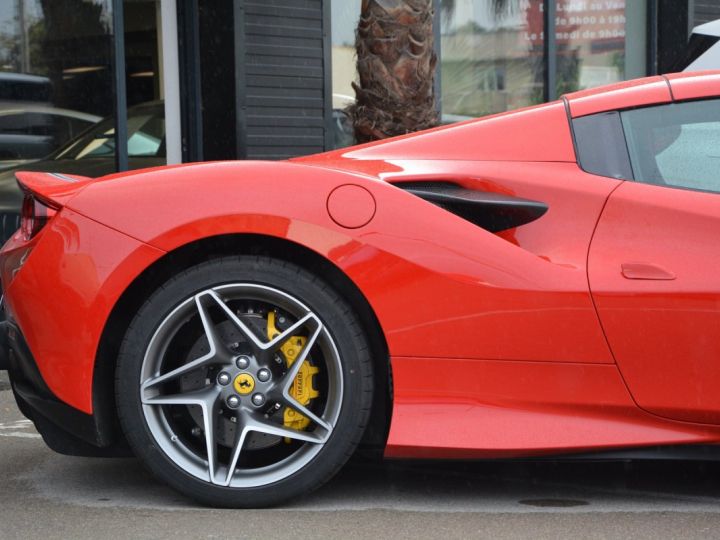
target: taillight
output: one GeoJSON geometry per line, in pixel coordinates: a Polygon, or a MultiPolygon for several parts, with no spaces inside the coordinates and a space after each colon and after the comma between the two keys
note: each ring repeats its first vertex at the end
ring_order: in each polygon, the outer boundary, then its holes
{"type": "Polygon", "coordinates": [[[56,210],[40,202],[32,194],[26,194],[23,201],[22,207],[20,229],[24,240],[28,241],[38,234],[51,218],[56,214],[56,210]]]}

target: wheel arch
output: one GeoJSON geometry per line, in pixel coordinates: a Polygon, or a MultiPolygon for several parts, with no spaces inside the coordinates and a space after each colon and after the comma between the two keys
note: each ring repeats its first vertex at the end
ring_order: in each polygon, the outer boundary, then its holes
{"type": "Polygon", "coordinates": [[[296,242],[267,235],[240,233],[206,237],[181,246],[161,257],[137,276],[116,302],[104,326],[97,351],[93,375],[93,409],[100,425],[105,426],[114,436],[115,445],[125,445],[117,417],[114,386],[116,361],[123,338],[131,321],[148,296],[177,272],[212,258],[231,255],[267,255],[291,262],[323,278],[348,301],[358,317],[369,339],[373,361],[375,390],[370,420],[360,449],[375,455],[384,450],[391,419],[393,394],[391,369],[387,342],[377,317],[365,296],[355,284],[340,268],[318,253],[296,242]]]}

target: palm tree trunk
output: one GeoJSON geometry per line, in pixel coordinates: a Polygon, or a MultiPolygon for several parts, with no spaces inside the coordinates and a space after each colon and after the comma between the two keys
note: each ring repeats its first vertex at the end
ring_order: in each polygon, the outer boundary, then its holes
{"type": "Polygon", "coordinates": [[[357,142],[366,142],[425,129],[437,125],[438,121],[434,90],[434,77],[437,60],[433,47],[433,13],[432,0],[362,0],[361,16],[356,34],[357,68],[360,84],[352,83],[356,93],[356,103],[349,107],[348,111],[352,119],[357,142]]]}

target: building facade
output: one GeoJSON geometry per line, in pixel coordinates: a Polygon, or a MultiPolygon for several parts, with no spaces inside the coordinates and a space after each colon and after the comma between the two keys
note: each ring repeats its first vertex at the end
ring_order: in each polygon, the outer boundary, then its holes
{"type": "MultiPolygon", "coordinates": [[[[359,16],[361,0],[0,0],[0,169],[53,152],[61,159],[107,159],[119,170],[143,166],[151,158],[169,163],[227,159],[278,159],[317,152],[353,143],[344,108],[355,99],[351,84],[355,78],[354,33],[359,16]],[[73,152],[62,149],[87,126],[80,121],[102,117],[113,119],[73,152]]],[[[444,123],[509,110],[554,99],[566,92],[672,70],[694,26],[720,17],[720,0],[435,0],[435,45],[439,59],[436,80],[438,104],[444,123]]]]}

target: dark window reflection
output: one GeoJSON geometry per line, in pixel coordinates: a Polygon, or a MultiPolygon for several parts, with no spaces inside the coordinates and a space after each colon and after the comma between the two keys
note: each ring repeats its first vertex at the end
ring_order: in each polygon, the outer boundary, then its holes
{"type": "MultiPolygon", "coordinates": [[[[0,12],[0,168],[30,167],[58,168],[51,162],[72,158],[76,163],[71,171],[95,176],[115,171],[115,142],[113,138],[114,89],[112,69],[112,0],[19,0],[6,3],[10,8],[0,12]],[[84,146],[87,152],[81,156],[74,153],[78,146],[84,146]],[[102,119],[101,123],[87,135],[81,136],[102,119]],[[85,145],[78,145],[78,137],[82,137],[85,145]]],[[[128,144],[131,158],[152,158],[152,165],[165,155],[161,48],[158,29],[160,25],[159,0],[137,0],[124,3],[127,102],[130,109],[128,116],[128,144]]],[[[146,159],[131,160],[131,169],[146,165],[146,159]]]]}
{"type": "Polygon", "coordinates": [[[203,151],[203,160],[233,159],[237,157],[235,94],[235,64],[234,19],[233,2],[219,2],[215,0],[200,0],[198,4],[199,16],[199,60],[201,84],[203,151]]]}
{"type": "Polygon", "coordinates": [[[136,0],[124,3],[126,80],[128,106],[134,105],[163,98],[161,78],[161,56],[158,27],[160,27],[159,0],[136,0]]]}
{"type": "MultiPolygon", "coordinates": [[[[135,0],[124,2],[125,48],[127,103],[129,107],[127,120],[129,169],[133,169],[165,164],[164,90],[162,80],[162,61],[160,0],[135,0]]],[[[88,157],[105,155],[114,157],[115,149],[114,131],[110,130],[110,136],[103,145],[89,152],[88,157]]]]}
{"type": "Polygon", "coordinates": [[[110,0],[19,0],[5,3],[0,13],[0,169],[27,164],[53,152],[104,117],[112,115],[113,103],[111,63],[112,43],[112,13],[110,0]]]}

